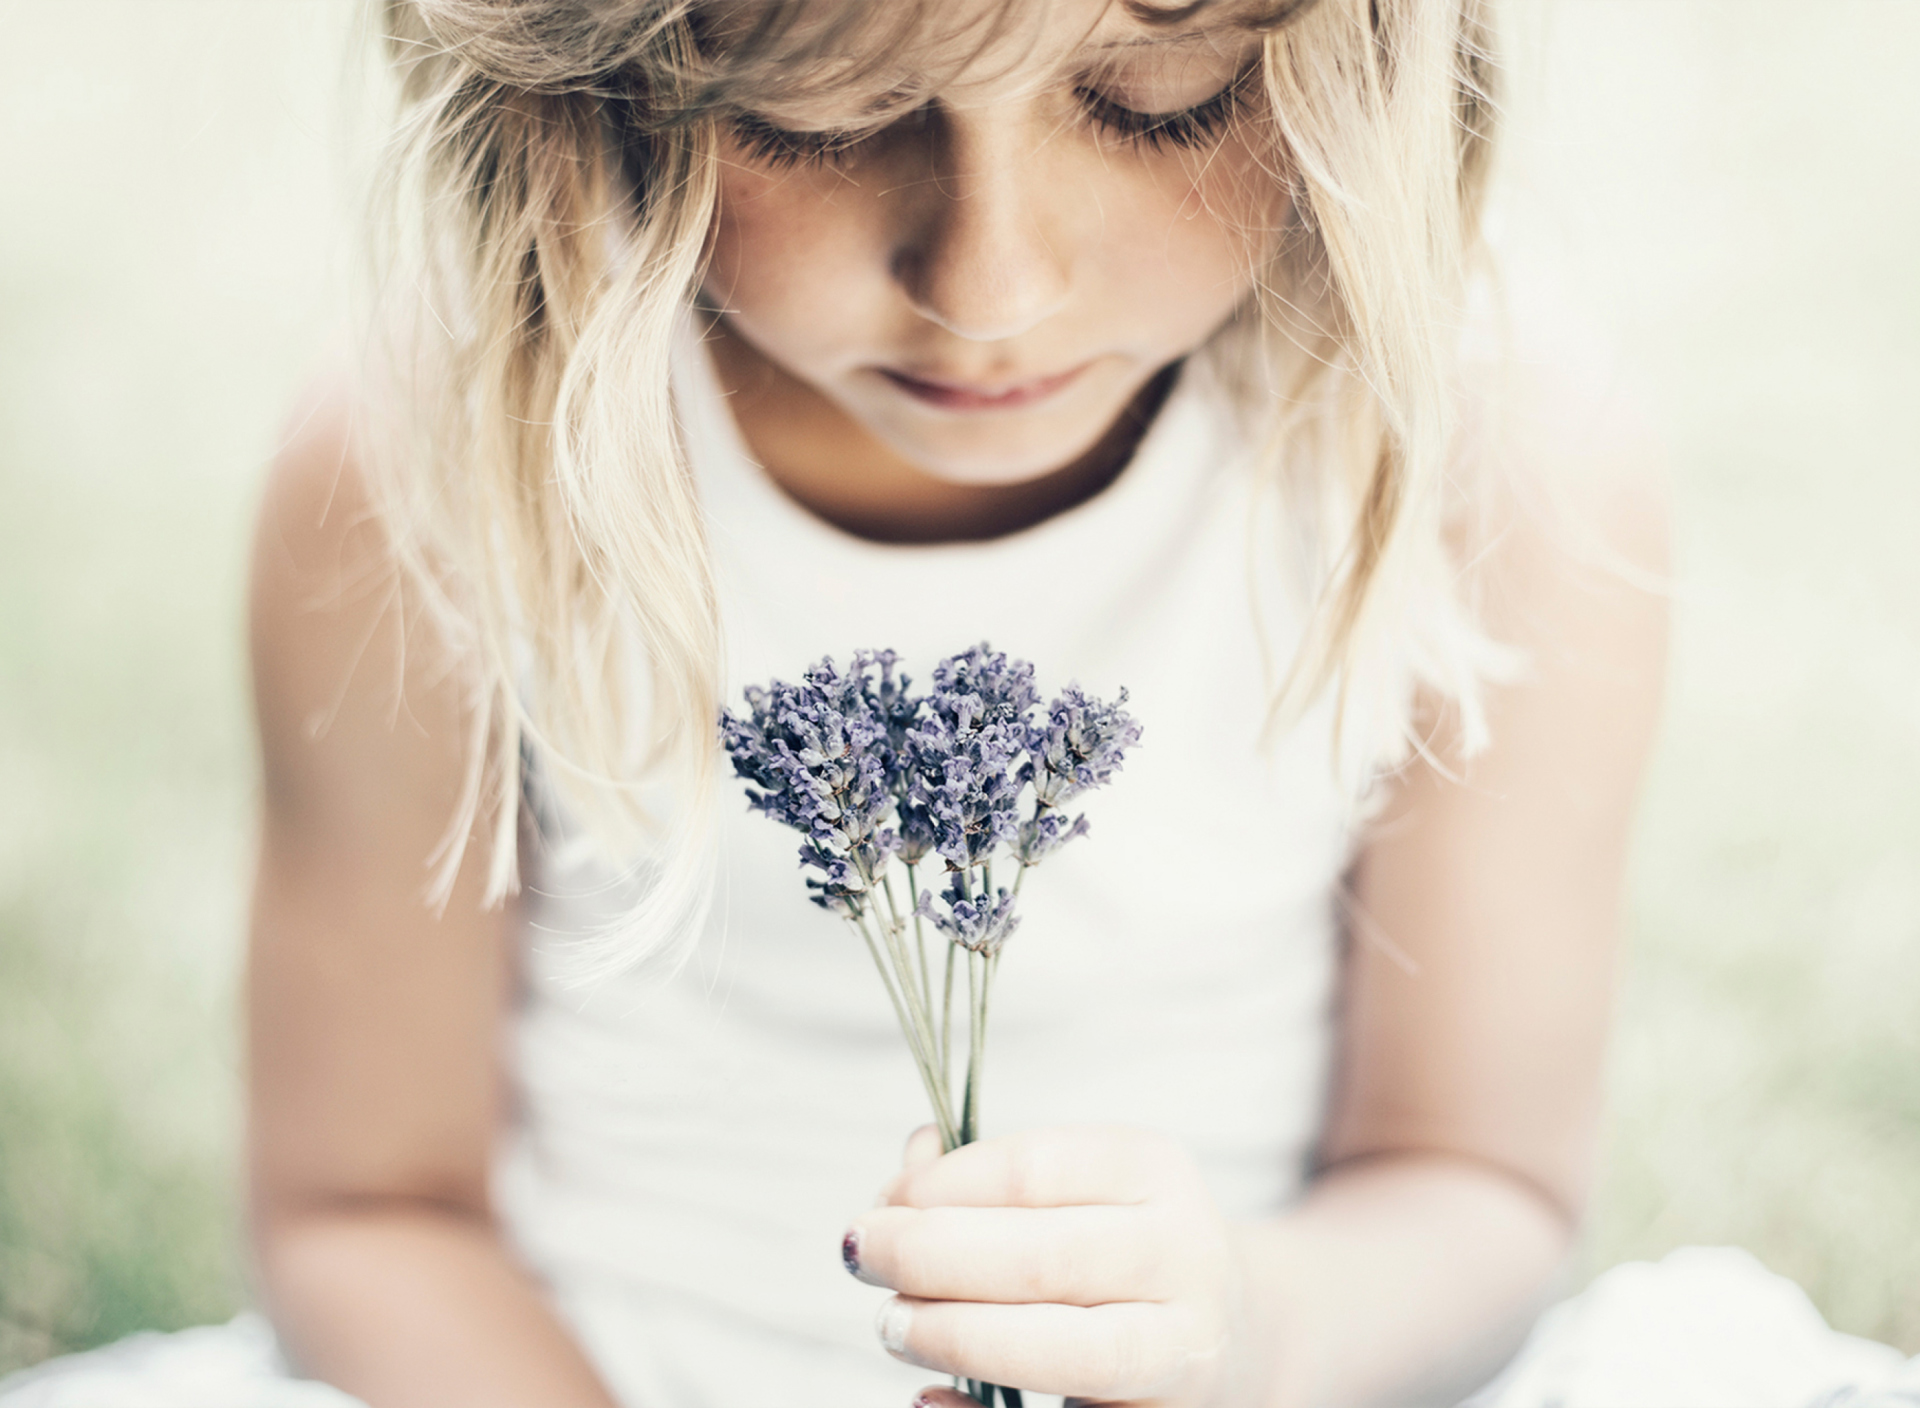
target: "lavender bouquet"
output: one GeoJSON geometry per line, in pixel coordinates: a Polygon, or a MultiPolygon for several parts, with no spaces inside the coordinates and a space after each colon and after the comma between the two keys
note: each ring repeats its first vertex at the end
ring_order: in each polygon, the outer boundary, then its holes
{"type": "MultiPolygon", "coordinates": [[[[1084,815],[1067,815],[1066,804],[1110,780],[1142,730],[1124,708],[1125,690],[1109,705],[1071,686],[1041,709],[1032,665],[980,645],[936,664],[930,694],[914,695],[891,650],[857,652],[845,673],[824,657],[798,683],[746,688],[747,714],[722,713],[722,740],[738,775],[747,781],[750,807],[801,832],[800,861],[813,902],[842,916],[860,935],[875,962],[927,1093],[945,1151],[978,1139],[987,1024],[992,988],[1004,946],[1019,924],[1017,901],[1028,871],[1089,829],[1084,815]],[[953,1010],[963,961],[967,1005],[966,1066],[956,1105],[953,1010]],[[928,928],[947,942],[940,960],[929,958],[928,928]],[[930,874],[936,865],[944,882],[937,894],[930,874]]],[[[991,1405],[994,1386],[968,1384],[976,1400],[991,1405]]],[[[1018,1391],[1001,1390],[1011,1408],[1018,1408],[1018,1391]]]]}

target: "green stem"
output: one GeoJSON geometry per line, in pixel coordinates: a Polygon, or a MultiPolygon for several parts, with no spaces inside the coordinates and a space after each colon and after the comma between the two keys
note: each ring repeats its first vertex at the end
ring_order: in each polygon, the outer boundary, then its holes
{"type": "Polygon", "coordinates": [[[936,1079],[928,1053],[923,1052],[913,1024],[896,988],[894,980],[875,940],[863,919],[849,921],[858,929],[874,961],[914,1058],[915,1065],[925,1085],[944,1144],[949,1148],[957,1146],[958,1141],[945,1096],[936,1079]]]}
{"type": "Polygon", "coordinates": [[[973,1142],[978,1136],[977,1108],[980,1061],[979,990],[980,986],[979,955],[969,948],[967,955],[969,1014],[969,1055],[960,1127],[960,1138],[963,1145],[973,1142]]]}
{"type": "MultiPolygon", "coordinates": [[[[909,893],[912,904],[911,914],[922,982],[923,1001],[928,1009],[932,1009],[929,969],[915,865],[907,865],[909,893]]],[[[943,1065],[943,1079],[945,1074],[943,1065]]]]}
{"type": "MultiPolygon", "coordinates": [[[[882,890],[886,901],[891,930],[904,940],[906,923],[897,906],[891,884],[890,873],[883,873],[881,877],[882,890]]],[[[915,987],[921,996],[923,1010],[931,1005],[926,1000],[926,990],[923,953],[918,968],[909,967],[908,975],[916,980],[915,987]]]]}
{"type": "Polygon", "coordinates": [[[980,972],[976,1005],[972,1020],[973,1044],[970,1060],[970,1084],[973,1090],[972,1113],[972,1125],[975,1139],[979,1139],[982,1126],[981,1113],[984,1091],[984,1062],[988,1003],[992,973],[992,959],[982,953],[978,959],[980,972]]]}
{"type": "Polygon", "coordinates": [[[935,1045],[931,1016],[920,1000],[921,989],[914,981],[913,969],[905,950],[900,921],[883,877],[883,888],[887,893],[890,921],[882,926],[887,950],[892,959],[900,988],[921,1035],[921,1048],[927,1060],[932,1061],[935,1045]]]}
{"type": "Polygon", "coordinates": [[[958,946],[949,939],[946,956],[941,1025],[941,1068],[943,1081],[951,1088],[952,1007],[953,1003],[955,957],[958,946]]]}

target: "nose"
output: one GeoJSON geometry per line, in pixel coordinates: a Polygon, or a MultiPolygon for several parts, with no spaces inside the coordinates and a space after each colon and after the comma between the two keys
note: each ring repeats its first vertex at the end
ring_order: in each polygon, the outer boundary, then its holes
{"type": "Polygon", "coordinates": [[[1029,124],[1014,104],[1007,111],[942,112],[928,146],[930,171],[917,183],[891,263],[891,273],[917,313],[961,338],[984,342],[1012,339],[1061,309],[1071,288],[1070,220],[1049,193],[1029,124]]]}

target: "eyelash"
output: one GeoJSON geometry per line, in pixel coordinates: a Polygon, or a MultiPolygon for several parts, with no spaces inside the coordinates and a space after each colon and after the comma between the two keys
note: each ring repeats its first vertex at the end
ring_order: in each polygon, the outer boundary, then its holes
{"type": "Polygon", "coordinates": [[[1168,113],[1146,114],[1125,107],[1084,86],[1075,90],[1088,117],[1102,128],[1128,142],[1158,152],[1168,147],[1195,148],[1217,135],[1231,119],[1236,108],[1240,82],[1233,83],[1199,105],[1168,113]]]}
{"type": "MultiPolygon", "coordinates": [[[[1099,127],[1130,144],[1158,152],[1168,147],[1195,148],[1219,133],[1234,115],[1240,83],[1236,81],[1205,102],[1172,113],[1148,114],[1129,109],[1087,87],[1076,87],[1075,93],[1087,118],[1099,127]]],[[[777,168],[837,164],[874,134],[831,130],[811,131],[784,129],[751,114],[736,114],[731,121],[735,137],[760,162],[777,168]]]]}

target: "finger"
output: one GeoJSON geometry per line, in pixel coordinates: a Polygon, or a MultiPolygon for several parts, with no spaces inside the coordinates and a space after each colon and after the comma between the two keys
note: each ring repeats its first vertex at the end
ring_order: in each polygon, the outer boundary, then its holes
{"type": "MultiPolygon", "coordinates": [[[[943,1145],[937,1127],[931,1123],[915,1128],[903,1148],[902,1169],[883,1185],[875,1201],[875,1206],[885,1206],[893,1200],[894,1192],[909,1175],[940,1158],[943,1152],[943,1145]]],[[[849,1241],[846,1252],[849,1270],[853,1270],[853,1259],[849,1241]]]]}
{"type": "Polygon", "coordinates": [[[943,1152],[941,1137],[936,1125],[929,1123],[917,1127],[909,1137],[903,1152],[903,1171],[910,1171],[931,1163],[940,1158],[943,1152]]]}
{"type": "Polygon", "coordinates": [[[908,1168],[888,1187],[887,1201],[916,1208],[944,1205],[1052,1207],[1097,1203],[1134,1204],[1145,1202],[1158,1190],[1187,1184],[1192,1168],[1169,1140],[1122,1126],[1085,1126],[1044,1129],[972,1143],[928,1163],[908,1168]]]}
{"type": "Polygon", "coordinates": [[[981,1408],[977,1400],[959,1390],[943,1385],[924,1388],[913,1400],[912,1408],[981,1408]]]}
{"type": "Polygon", "coordinates": [[[1190,1371],[1191,1355],[1180,1331],[1181,1319],[1170,1306],[1125,1302],[1089,1307],[1050,1304],[1006,1305],[924,1300],[895,1296],[882,1305],[877,1327],[883,1346],[896,1357],[929,1370],[1040,1392],[1104,1401],[1150,1398],[1172,1387],[1190,1371]]]}
{"type": "Polygon", "coordinates": [[[1088,1307],[1114,1301],[1150,1301],[1170,1298],[1179,1291],[1183,1258],[1167,1255],[1174,1233],[1167,1213],[1159,1207],[1093,1205],[1057,1208],[883,1207],[862,1215],[843,1242],[851,1272],[861,1280],[918,1298],[1015,1304],[1041,1301],[1088,1307]]]}

